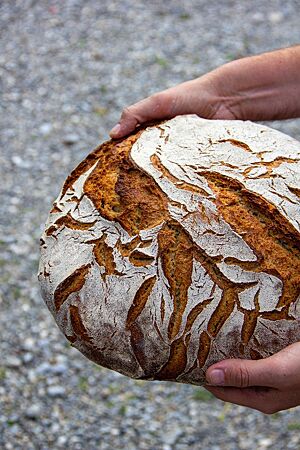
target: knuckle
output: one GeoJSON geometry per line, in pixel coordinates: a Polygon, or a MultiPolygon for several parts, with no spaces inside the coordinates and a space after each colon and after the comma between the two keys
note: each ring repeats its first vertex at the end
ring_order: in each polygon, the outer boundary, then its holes
{"type": "Polygon", "coordinates": [[[121,117],[122,119],[127,118],[133,115],[132,110],[133,109],[129,106],[127,107],[125,107],[122,111],[121,117]]]}
{"type": "Polygon", "coordinates": [[[156,93],[155,93],[150,96],[150,100],[151,100],[153,104],[157,104],[158,106],[162,103],[164,95],[163,92],[158,92],[156,93]]]}
{"type": "Polygon", "coordinates": [[[156,110],[162,110],[164,111],[168,109],[168,106],[170,102],[170,98],[169,94],[163,91],[154,94],[150,96],[150,100],[153,106],[156,110]]]}
{"type": "Polygon", "coordinates": [[[242,388],[248,387],[250,384],[250,375],[248,369],[243,365],[241,365],[236,371],[232,372],[232,380],[235,386],[242,388]]]}
{"type": "Polygon", "coordinates": [[[241,387],[248,387],[250,383],[250,377],[249,372],[246,367],[241,367],[240,369],[240,373],[241,387]]]}

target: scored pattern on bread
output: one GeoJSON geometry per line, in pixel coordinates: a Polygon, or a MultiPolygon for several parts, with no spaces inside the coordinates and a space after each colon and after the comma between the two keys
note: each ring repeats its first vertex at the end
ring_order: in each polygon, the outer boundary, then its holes
{"type": "Polygon", "coordinates": [[[166,122],[148,127],[120,141],[109,141],[98,147],[71,173],[52,209],[41,242],[40,279],[43,297],[61,329],[72,344],[96,363],[136,378],[177,381],[198,384],[203,384],[207,367],[220,359],[238,357],[256,359],[266,357],[300,339],[300,188],[300,143],[279,132],[261,125],[239,121],[208,121],[195,116],[180,116],[166,122]]]}

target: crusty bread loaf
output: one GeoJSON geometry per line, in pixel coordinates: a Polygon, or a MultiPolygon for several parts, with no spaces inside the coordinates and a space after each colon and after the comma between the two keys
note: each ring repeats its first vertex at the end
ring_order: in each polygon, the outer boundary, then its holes
{"type": "Polygon", "coordinates": [[[71,343],[90,359],[101,365],[135,378],[154,380],[169,380],[197,384],[204,383],[206,369],[213,363],[225,358],[264,358],[300,339],[300,143],[279,132],[264,126],[242,121],[210,121],[188,114],[139,131],[121,141],[109,141],[96,148],[68,177],[51,211],[41,242],[40,282],[43,296],[58,325],[71,343]]]}

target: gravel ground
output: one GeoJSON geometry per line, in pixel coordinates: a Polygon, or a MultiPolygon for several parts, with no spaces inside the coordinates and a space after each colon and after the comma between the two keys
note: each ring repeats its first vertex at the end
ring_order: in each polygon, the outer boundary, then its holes
{"type": "MultiPolygon", "coordinates": [[[[123,107],[151,93],[192,78],[232,59],[294,44],[300,42],[300,0],[239,1],[235,0],[172,0],[167,2],[139,0],[68,0],[62,1],[2,0],[0,4],[1,51],[0,55],[1,111],[0,190],[0,325],[1,329],[0,370],[0,449],[85,449],[167,450],[196,449],[300,449],[300,408],[270,416],[215,400],[203,388],[167,383],[134,381],[97,366],[85,359],[67,343],[56,327],[41,299],[36,277],[39,254],[38,241],[51,204],[70,170],[98,143],[108,138],[108,131],[115,123],[123,107]]],[[[300,140],[299,120],[272,124],[300,140]]]]}

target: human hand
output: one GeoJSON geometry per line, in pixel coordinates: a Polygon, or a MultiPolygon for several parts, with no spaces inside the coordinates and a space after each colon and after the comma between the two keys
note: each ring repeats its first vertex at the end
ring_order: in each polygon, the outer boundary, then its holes
{"type": "Polygon", "coordinates": [[[279,352],[268,358],[259,360],[244,360],[234,359],[221,361],[213,365],[207,370],[206,375],[207,384],[205,388],[218,398],[224,401],[256,409],[266,414],[272,414],[279,411],[300,405],[300,342],[291,345],[279,352]]]}
{"type": "Polygon", "coordinates": [[[120,138],[132,132],[137,126],[149,121],[168,119],[183,114],[195,114],[208,119],[236,119],[260,121],[286,119],[300,116],[299,76],[300,64],[300,44],[298,46],[231,61],[196,79],[157,93],[124,109],[121,115],[119,122],[110,132],[111,138],[120,138]]]}
{"type": "Polygon", "coordinates": [[[178,115],[187,114],[196,114],[202,117],[210,119],[231,119],[238,118],[226,107],[225,103],[220,100],[222,96],[217,80],[213,72],[196,79],[182,83],[176,86],[157,93],[130,106],[124,109],[121,115],[119,122],[110,132],[111,138],[120,138],[132,132],[137,126],[149,121],[169,119],[178,115]]]}

